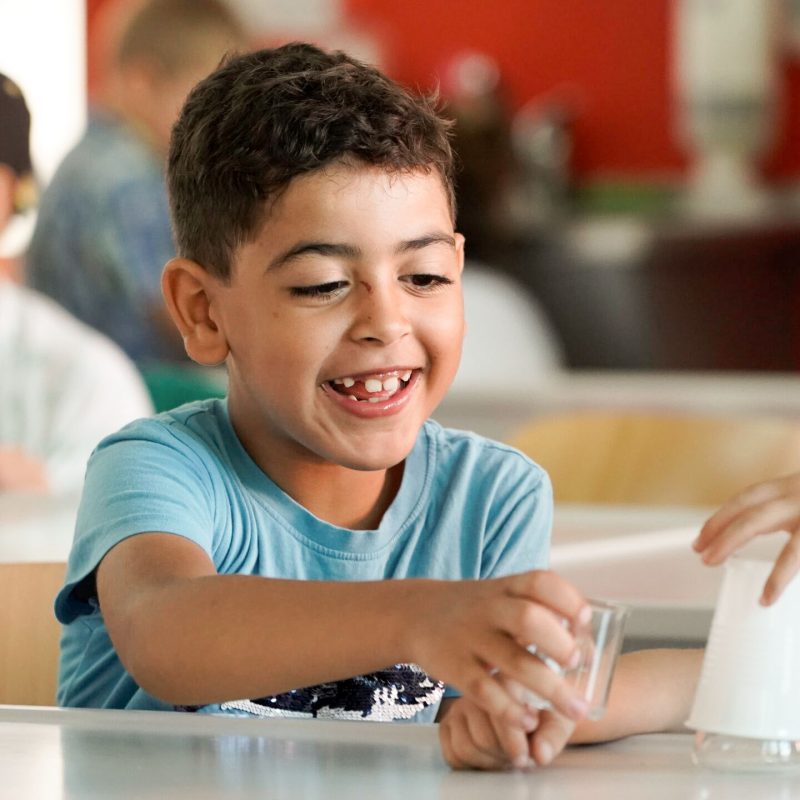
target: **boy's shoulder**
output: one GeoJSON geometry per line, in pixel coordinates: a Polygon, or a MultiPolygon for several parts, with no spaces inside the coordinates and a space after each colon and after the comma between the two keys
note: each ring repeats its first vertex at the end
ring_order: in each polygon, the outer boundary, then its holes
{"type": "Polygon", "coordinates": [[[546,472],[525,454],[511,445],[485,437],[475,432],[444,427],[433,419],[426,421],[423,431],[428,438],[434,445],[441,461],[446,465],[461,469],[467,463],[472,465],[473,469],[490,474],[494,472],[503,475],[511,473],[528,473],[535,483],[546,479],[546,472]]]}
{"type": "Polygon", "coordinates": [[[96,450],[101,451],[121,443],[133,441],[167,446],[183,450],[193,451],[199,454],[209,450],[228,449],[228,430],[227,413],[224,400],[217,398],[190,402],[170,410],[132,421],[116,432],[106,437],[99,444],[96,450]]]}

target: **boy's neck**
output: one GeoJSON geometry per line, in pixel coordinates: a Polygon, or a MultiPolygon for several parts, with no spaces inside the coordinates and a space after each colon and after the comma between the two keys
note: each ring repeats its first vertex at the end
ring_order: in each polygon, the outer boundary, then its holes
{"type": "Polygon", "coordinates": [[[336,465],[326,464],[317,469],[301,466],[293,475],[285,474],[276,479],[270,474],[277,484],[290,496],[318,518],[337,526],[354,530],[374,530],[379,526],[384,514],[396,496],[402,480],[404,463],[389,469],[374,471],[359,471],[336,465]]]}
{"type": "Polygon", "coordinates": [[[284,449],[273,440],[269,448],[260,448],[257,441],[249,441],[248,435],[237,424],[232,414],[231,421],[240,441],[250,456],[277,486],[316,517],[336,526],[356,530],[375,530],[400,489],[404,468],[404,461],[388,469],[374,470],[358,470],[313,457],[308,454],[301,455],[290,445],[284,449]]]}

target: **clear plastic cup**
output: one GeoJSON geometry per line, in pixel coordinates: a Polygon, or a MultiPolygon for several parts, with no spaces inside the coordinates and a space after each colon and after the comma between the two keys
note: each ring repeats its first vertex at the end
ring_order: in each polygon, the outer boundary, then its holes
{"type": "MultiPolygon", "coordinates": [[[[550,669],[564,676],[567,683],[576,688],[580,696],[589,703],[587,718],[594,720],[600,719],[605,712],[613,677],[623,641],[625,623],[629,613],[629,607],[620,604],[601,600],[591,600],[587,601],[592,611],[590,622],[573,632],[581,656],[578,665],[571,670],[563,670],[560,665],[532,646],[529,650],[539,656],[550,669]]],[[[524,702],[535,708],[548,709],[552,707],[550,702],[530,691],[524,693],[524,702]]]]}
{"type": "Polygon", "coordinates": [[[592,611],[591,619],[586,629],[576,631],[576,641],[581,654],[580,660],[576,668],[565,673],[568,682],[576,688],[580,694],[589,704],[588,718],[594,720],[600,719],[605,712],[613,677],[623,641],[625,623],[629,613],[628,607],[615,603],[593,599],[590,603],[592,611]]]}

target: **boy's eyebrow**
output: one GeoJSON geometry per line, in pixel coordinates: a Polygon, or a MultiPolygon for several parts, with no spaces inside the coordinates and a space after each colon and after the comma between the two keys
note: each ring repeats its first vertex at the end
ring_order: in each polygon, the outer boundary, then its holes
{"type": "Polygon", "coordinates": [[[435,244],[446,244],[455,247],[456,243],[453,235],[442,233],[429,233],[418,238],[399,243],[401,244],[395,249],[399,253],[422,249],[423,248],[435,244]]]}
{"type": "MultiPolygon", "coordinates": [[[[307,254],[315,254],[323,256],[334,256],[351,259],[358,258],[362,253],[361,249],[353,245],[342,243],[334,243],[314,241],[301,241],[277,256],[267,266],[266,271],[277,269],[299,256],[307,254]]],[[[454,236],[443,233],[429,233],[414,239],[400,242],[395,249],[396,253],[401,253],[418,250],[434,244],[446,244],[452,247],[456,244],[454,236]]]]}
{"type": "Polygon", "coordinates": [[[267,265],[266,272],[278,268],[301,255],[311,253],[326,256],[337,256],[347,258],[357,258],[361,252],[359,248],[343,243],[332,243],[308,241],[300,241],[286,251],[280,254],[267,265]]]}

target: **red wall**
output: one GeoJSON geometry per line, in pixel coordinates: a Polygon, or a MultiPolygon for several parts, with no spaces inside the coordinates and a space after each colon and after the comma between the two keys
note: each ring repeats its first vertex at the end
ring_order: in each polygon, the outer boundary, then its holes
{"type": "MultiPolygon", "coordinates": [[[[684,173],[687,160],[674,136],[671,91],[671,0],[402,0],[342,0],[351,18],[375,30],[384,40],[391,74],[407,83],[430,86],[442,62],[462,49],[478,49],[494,57],[502,69],[514,106],[562,87],[570,87],[580,100],[581,112],[575,127],[575,169],[585,177],[607,174],[656,178],[684,173]]],[[[800,175],[800,66],[787,60],[783,67],[785,106],[775,145],[764,164],[765,173],[774,179],[800,175]]]]}
{"type": "MultiPolygon", "coordinates": [[[[497,59],[505,79],[509,100],[514,107],[555,90],[567,89],[578,99],[580,112],[575,124],[574,167],[583,178],[607,175],[656,179],[682,176],[688,161],[676,141],[672,125],[673,108],[670,87],[671,0],[423,0],[339,0],[350,20],[377,35],[387,58],[386,68],[398,80],[421,87],[431,87],[441,66],[454,54],[467,49],[480,50],[497,59]]],[[[786,101],[776,144],[764,163],[765,173],[776,180],[800,175],[800,65],[786,61],[783,71],[786,101]]],[[[95,34],[101,10],[110,0],[87,0],[89,31],[89,70],[90,92],[97,86],[99,57],[95,34]]]]}
{"type": "Polygon", "coordinates": [[[477,49],[495,57],[506,80],[510,101],[515,105],[565,86],[577,96],[581,110],[575,129],[575,168],[583,173],[600,171],[633,174],[654,170],[672,172],[682,169],[683,157],[671,140],[668,82],[668,0],[614,0],[610,2],[587,0],[522,0],[430,2],[423,0],[344,0],[352,16],[367,25],[378,24],[386,35],[390,70],[400,80],[429,87],[444,60],[463,49],[477,49]]]}

